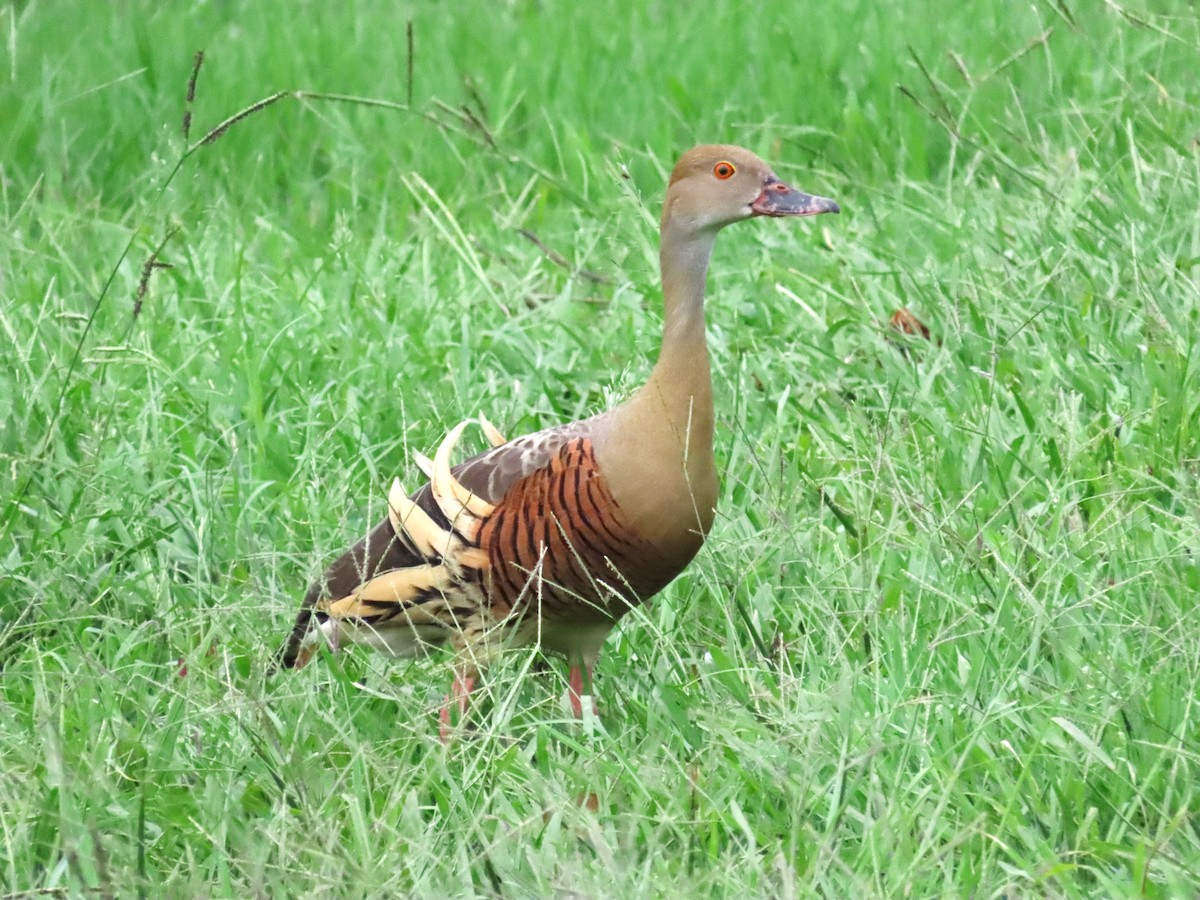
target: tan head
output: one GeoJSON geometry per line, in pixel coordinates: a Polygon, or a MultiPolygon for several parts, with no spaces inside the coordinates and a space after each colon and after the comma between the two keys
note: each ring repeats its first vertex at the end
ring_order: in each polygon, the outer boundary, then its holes
{"type": "Polygon", "coordinates": [[[782,183],[765,162],[748,150],[733,145],[700,145],[684,153],[672,172],[664,205],[663,227],[688,233],[713,232],[729,224],[754,216],[804,216],[840,211],[835,201],[801,192],[782,183]]]}

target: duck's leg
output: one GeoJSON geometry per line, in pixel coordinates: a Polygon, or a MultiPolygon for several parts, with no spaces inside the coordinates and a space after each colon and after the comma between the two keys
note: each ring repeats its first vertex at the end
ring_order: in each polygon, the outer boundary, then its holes
{"type": "Polygon", "coordinates": [[[577,719],[583,719],[582,697],[585,693],[592,696],[593,704],[593,710],[595,710],[595,699],[592,686],[596,659],[582,660],[575,659],[571,662],[569,672],[569,697],[574,714],[577,719]],[[584,674],[586,670],[586,679],[584,674]]]}
{"type": "Polygon", "coordinates": [[[448,744],[453,734],[454,726],[462,723],[465,718],[469,703],[469,696],[475,685],[477,675],[473,672],[461,669],[456,669],[452,682],[450,693],[445,697],[439,716],[440,722],[439,733],[442,744],[448,744]],[[457,721],[452,724],[451,713],[451,707],[457,707],[457,721]]]}

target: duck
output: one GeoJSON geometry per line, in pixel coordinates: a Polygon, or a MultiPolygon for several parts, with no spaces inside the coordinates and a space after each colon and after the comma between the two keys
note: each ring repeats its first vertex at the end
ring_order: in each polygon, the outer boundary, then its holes
{"type": "Polygon", "coordinates": [[[489,664],[503,648],[532,646],[567,657],[571,710],[581,718],[604,641],[623,616],[661,591],[694,559],[714,523],[719,483],[714,451],[714,397],[705,326],[706,279],[715,239],[724,227],[753,218],[805,217],[841,211],[835,201],[791,187],[752,151],[733,145],[701,145],[684,152],[671,172],[661,215],[660,241],[663,329],[660,353],[645,383],[622,403],[597,415],[508,440],[484,417],[457,423],[443,438],[432,457],[413,455],[427,481],[411,494],[397,479],[389,488],[387,517],[338,559],[309,587],[278,661],[283,668],[303,668],[323,644],[335,651],[346,644],[364,644],[395,658],[421,655],[431,646],[448,645],[453,653],[453,677],[439,716],[444,741],[454,713],[463,721],[471,693],[489,664]],[[490,448],[455,465],[456,445],[474,420],[490,448]]]}

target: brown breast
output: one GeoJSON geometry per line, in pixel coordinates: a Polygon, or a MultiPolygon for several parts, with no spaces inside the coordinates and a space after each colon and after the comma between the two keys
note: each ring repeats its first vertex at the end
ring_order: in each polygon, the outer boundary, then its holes
{"type": "Polygon", "coordinates": [[[632,532],[598,467],[590,437],[576,437],[564,443],[548,464],[513,484],[484,523],[477,541],[489,556],[488,595],[498,619],[513,609],[540,605],[542,619],[560,619],[574,622],[615,621],[631,606],[649,598],[676,576],[683,565],[667,563],[655,547],[632,532]]]}

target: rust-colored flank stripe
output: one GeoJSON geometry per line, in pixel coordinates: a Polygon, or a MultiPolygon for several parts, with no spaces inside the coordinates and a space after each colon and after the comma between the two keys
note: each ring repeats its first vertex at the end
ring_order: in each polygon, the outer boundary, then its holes
{"type": "MultiPolygon", "coordinates": [[[[579,604],[580,597],[590,606],[603,605],[609,598],[598,590],[605,574],[612,574],[607,561],[621,562],[621,556],[637,548],[617,536],[626,530],[620,519],[620,509],[599,472],[591,440],[583,436],[566,442],[547,465],[513,484],[479,533],[479,545],[488,553],[493,601],[511,608],[537,591],[526,588],[540,588],[544,613],[579,604]],[[528,586],[529,577],[538,571],[541,585],[528,586]]],[[[624,594],[628,591],[619,581],[609,585],[624,594]]]]}

